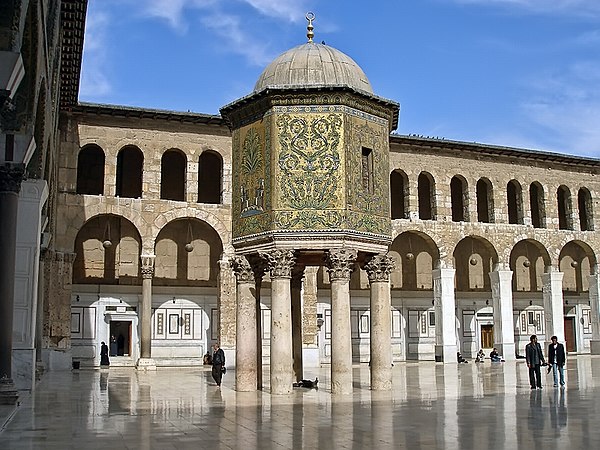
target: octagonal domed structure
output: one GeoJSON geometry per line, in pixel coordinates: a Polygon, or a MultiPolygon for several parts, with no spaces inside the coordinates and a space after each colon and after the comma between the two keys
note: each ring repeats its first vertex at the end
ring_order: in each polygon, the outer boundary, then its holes
{"type": "Polygon", "coordinates": [[[258,79],[254,88],[254,92],[258,92],[266,88],[290,88],[324,86],[349,87],[358,91],[373,94],[373,90],[369,81],[362,69],[354,60],[342,52],[328,45],[308,42],[286,51],[276,58],[267,66],[258,79]]]}

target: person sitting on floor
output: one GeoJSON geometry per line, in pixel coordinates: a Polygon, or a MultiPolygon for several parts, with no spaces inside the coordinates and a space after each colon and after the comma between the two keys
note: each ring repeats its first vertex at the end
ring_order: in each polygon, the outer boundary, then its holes
{"type": "Polygon", "coordinates": [[[492,353],[491,351],[490,356],[491,362],[502,362],[504,361],[500,355],[499,354],[496,348],[493,348],[492,353]]]}
{"type": "Polygon", "coordinates": [[[462,356],[460,352],[457,352],[457,359],[458,363],[468,363],[468,361],[462,356]]]}
{"type": "Polygon", "coordinates": [[[316,379],[314,381],[308,380],[301,380],[295,383],[293,383],[293,387],[298,387],[311,388],[318,389],[318,378],[314,378],[316,379]]]}
{"type": "Polygon", "coordinates": [[[485,356],[483,350],[484,349],[480,349],[478,353],[477,354],[475,362],[478,363],[483,363],[485,358],[485,356]]]}

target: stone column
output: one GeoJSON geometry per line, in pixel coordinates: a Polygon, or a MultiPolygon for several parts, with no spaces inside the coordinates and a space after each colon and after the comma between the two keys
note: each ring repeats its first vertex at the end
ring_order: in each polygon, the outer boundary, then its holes
{"type": "Polygon", "coordinates": [[[386,255],[375,255],[365,266],[370,284],[370,368],[371,390],[391,391],[392,385],[392,372],[391,367],[392,363],[391,350],[391,305],[390,274],[394,267],[394,259],[386,255]]]}
{"type": "Polygon", "coordinates": [[[254,272],[248,261],[244,256],[236,255],[231,260],[231,265],[237,280],[236,355],[236,390],[244,392],[257,391],[257,370],[256,301],[254,272]]]}
{"type": "Polygon", "coordinates": [[[2,164],[0,168],[0,310],[0,404],[15,404],[18,398],[18,394],[12,376],[12,348],[15,264],[18,197],[24,173],[24,167],[20,164],[2,164]]]}
{"type": "Polygon", "coordinates": [[[269,252],[259,252],[260,256],[267,262],[271,280],[271,307],[270,372],[271,394],[291,394],[293,379],[292,333],[291,318],[291,272],[295,262],[294,252],[290,250],[284,251],[276,249],[269,252]]]}
{"type": "Polygon", "coordinates": [[[353,389],[352,364],[351,328],[350,315],[350,291],[349,287],[350,277],[355,265],[357,254],[357,250],[341,248],[327,251],[326,258],[331,288],[332,325],[331,336],[331,379],[332,393],[339,394],[351,394],[353,389]]]}
{"type": "Polygon", "coordinates": [[[492,301],[494,313],[494,345],[506,361],[512,361],[516,359],[516,352],[514,335],[513,314],[512,279],[512,271],[508,270],[495,270],[489,274],[491,279],[492,301]]]}
{"type": "Polygon", "coordinates": [[[435,349],[436,361],[447,363],[457,363],[456,321],[454,284],[455,268],[441,268],[433,270],[433,289],[436,325],[436,344],[435,349]]]}
{"type": "Polygon", "coordinates": [[[218,263],[219,267],[217,278],[218,291],[217,296],[218,324],[211,323],[213,330],[216,326],[218,333],[220,346],[224,351],[226,355],[226,361],[230,356],[235,345],[236,327],[236,301],[235,280],[229,260],[231,255],[224,253],[218,263]]]}
{"type": "Polygon", "coordinates": [[[152,280],[154,272],[155,255],[141,255],[142,291],[142,302],[140,310],[141,319],[140,336],[140,352],[141,356],[137,363],[137,370],[156,370],[156,363],[151,357],[151,341],[152,319],[152,280]]]}
{"type": "Polygon", "coordinates": [[[590,344],[591,344],[591,354],[597,355],[600,354],[600,277],[598,274],[598,267],[595,267],[594,274],[589,276],[589,290],[588,297],[591,309],[591,315],[592,337],[590,344]]]}
{"type": "Polygon", "coordinates": [[[542,275],[542,291],[545,320],[546,324],[545,331],[546,338],[549,342],[551,336],[556,335],[559,342],[564,342],[564,321],[563,298],[562,287],[563,273],[550,266],[550,270],[542,275]]]}
{"type": "Polygon", "coordinates": [[[317,344],[318,333],[317,314],[317,295],[318,291],[317,286],[317,276],[319,267],[313,266],[309,266],[304,269],[304,276],[302,290],[302,323],[303,345],[303,367],[320,367],[319,348],[317,344]]]}
{"type": "Polygon", "coordinates": [[[292,331],[293,364],[293,368],[296,381],[299,381],[303,379],[303,359],[302,350],[303,346],[302,337],[302,293],[303,271],[303,267],[298,267],[293,272],[291,282],[291,309],[292,331]]]}

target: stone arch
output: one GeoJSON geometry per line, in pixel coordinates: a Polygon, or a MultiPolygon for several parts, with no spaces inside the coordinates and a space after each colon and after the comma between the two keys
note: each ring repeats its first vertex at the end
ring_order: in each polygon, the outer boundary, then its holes
{"type": "Polygon", "coordinates": [[[223,179],[223,159],[220,153],[213,150],[204,150],[200,155],[198,161],[198,203],[218,204],[222,203],[223,179]]]}
{"type": "Polygon", "coordinates": [[[563,274],[563,290],[578,293],[588,291],[589,287],[588,279],[595,271],[597,259],[595,254],[591,246],[584,242],[579,240],[571,240],[563,245],[558,256],[558,268],[563,274]]]}
{"type": "Polygon", "coordinates": [[[529,191],[532,226],[535,228],[546,228],[545,194],[543,186],[539,182],[535,181],[530,184],[529,191]]]}
{"type": "Polygon", "coordinates": [[[143,153],[137,146],[129,144],[121,148],[117,154],[116,180],[115,193],[115,197],[138,198],[142,198],[142,186],[144,159],[143,153]]]}
{"type": "Polygon", "coordinates": [[[521,184],[515,179],[511,179],[507,184],[506,190],[507,194],[508,224],[523,224],[523,215],[522,188],[521,184]]]}
{"type": "Polygon", "coordinates": [[[451,205],[452,221],[457,222],[469,221],[469,204],[468,181],[461,175],[456,175],[452,177],[450,184],[451,198],[451,205]]]}
{"type": "Polygon", "coordinates": [[[423,220],[435,220],[436,216],[435,184],[435,180],[430,173],[423,171],[418,175],[418,210],[419,218],[423,220]]]}
{"type": "Polygon", "coordinates": [[[493,186],[491,182],[488,178],[483,177],[478,180],[476,186],[477,210],[477,221],[484,223],[494,223],[494,213],[493,186]]]}
{"type": "Polygon", "coordinates": [[[390,175],[390,190],[391,212],[391,219],[408,219],[409,217],[408,207],[409,191],[409,180],[407,174],[403,171],[399,169],[394,169],[390,175]]]}
{"type": "Polygon", "coordinates": [[[585,187],[581,187],[578,191],[578,208],[580,227],[580,231],[594,231],[593,208],[593,202],[591,192],[585,187]]]}
{"type": "Polygon", "coordinates": [[[390,247],[390,254],[396,261],[396,267],[392,276],[395,280],[395,284],[400,285],[402,289],[409,290],[432,289],[432,270],[436,267],[440,257],[439,250],[435,242],[431,237],[424,233],[416,231],[406,231],[397,236],[392,243],[390,247]]]}
{"type": "Polygon", "coordinates": [[[167,150],[162,154],[161,161],[160,199],[178,201],[185,201],[186,197],[186,181],[187,157],[184,152],[179,149],[173,148],[167,150]]]}
{"type": "Polygon", "coordinates": [[[104,189],[105,155],[104,151],[98,144],[87,144],[81,148],[78,154],[76,191],[78,194],[97,195],[103,195],[104,189]]]}
{"type": "Polygon", "coordinates": [[[101,214],[88,219],[79,230],[74,240],[74,251],[76,255],[73,267],[73,283],[83,284],[87,283],[118,284],[140,284],[140,271],[141,237],[138,230],[132,222],[123,217],[112,214],[101,214]]]}
{"type": "Polygon", "coordinates": [[[559,229],[564,230],[573,230],[572,211],[572,206],[571,193],[569,188],[564,185],[560,185],[557,189],[557,206],[559,225],[559,229]]]}
{"type": "Polygon", "coordinates": [[[509,265],[510,269],[513,273],[513,292],[533,292],[542,291],[542,280],[541,275],[545,272],[546,268],[551,263],[551,259],[547,249],[542,243],[534,239],[522,239],[512,247],[509,259],[509,265]]]}
{"type": "Polygon", "coordinates": [[[485,238],[475,235],[471,235],[460,240],[456,245],[452,254],[456,271],[456,275],[455,282],[457,291],[491,291],[491,285],[489,274],[498,262],[498,254],[493,244],[485,238]]]}

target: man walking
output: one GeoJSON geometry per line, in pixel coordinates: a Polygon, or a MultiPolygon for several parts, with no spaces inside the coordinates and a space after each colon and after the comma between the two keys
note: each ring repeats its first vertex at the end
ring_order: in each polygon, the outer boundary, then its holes
{"type": "Polygon", "coordinates": [[[558,387],[558,376],[560,373],[560,386],[563,387],[565,386],[564,375],[564,365],[566,361],[566,356],[563,344],[559,343],[556,335],[551,337],[551,342],[548,348],[548,354],[549,364],[552,365],[554,381],[554,387],[558,387]]]}
{"type": "Polygon", "coordinates": [[[531,335],[530,339],[530,343],[526,345],[525,349],[526,357],[526,362],[529,369],[529,376],[531,389],[542,389],[541,380],[541,373],[540,366],[545,363],[540,343],[539,345],[536,335],[531,335]]]}
{"type": "Polygon", "coordinates": [[[225,364],[225,356],[223,350],[221,350],[218,343],[215,343],[213,347],[212,364],[212,376],[218,387],[220,387],[222,379],[223,372],[223,368],[225,364]]]}

